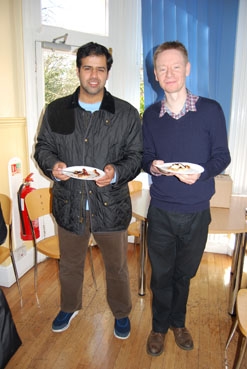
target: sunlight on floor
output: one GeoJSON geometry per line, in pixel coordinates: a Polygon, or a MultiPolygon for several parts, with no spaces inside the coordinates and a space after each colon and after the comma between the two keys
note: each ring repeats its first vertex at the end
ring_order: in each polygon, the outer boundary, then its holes
{"type": "Polygon", "coordinates": [[[225,269],[224,276],[224,284],[225,286],[229,285],[230,281],[231,268],[229,265],[229,267],[225,269]]]}
{"type": "MultiPolygon", "coordinates": [[[[229,267],[225,269],[224,274],[224,284],[225,286],[229,285],[230,281],[231,273],[231,266],[229,266],[229,267]]],[[[242,283],[244,286],[246,285],[245,280],[247,281],[247,253],[245,256],[243,270],[242,283]]]]}
{"type": "Polygon", "coordinates": [[[247,255],[245,255],[245,257],[243,269],[243,273],[247,273],[247,255]]]}

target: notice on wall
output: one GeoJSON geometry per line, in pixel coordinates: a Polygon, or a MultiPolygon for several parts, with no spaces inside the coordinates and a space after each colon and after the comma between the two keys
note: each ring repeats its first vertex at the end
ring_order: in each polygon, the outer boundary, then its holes
{"type": "Polygon", "coordinates": [[[18,199],[17,194],[21,185],[23,182],[22,167],[22,163],[20,158],[15,157],[9,160],[8,167],[9,185],[10,193],[10,197],[12,201],[12,232],[13,248],[16,249],[22,246],[23,242],[20,236],[20,220],[18,206],[18,199]]]}

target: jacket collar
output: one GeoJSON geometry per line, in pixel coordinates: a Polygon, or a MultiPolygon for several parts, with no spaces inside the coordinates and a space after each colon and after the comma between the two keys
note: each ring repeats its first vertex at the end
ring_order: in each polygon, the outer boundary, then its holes
{"type": "MultiPolygon", "coordinates": [[[[109,112],[113,114],[115,113],[115,104],[113,96],[106,90],[106,87],[104,90],[104,94],[103,99],[100,106],[100,110],[104,110],[109,112]]],[[[78,99],[79,95],[80,87],[78,87],[72,96],[72,106],[75,107],[79,106],[78,103],[78,99]]]]}

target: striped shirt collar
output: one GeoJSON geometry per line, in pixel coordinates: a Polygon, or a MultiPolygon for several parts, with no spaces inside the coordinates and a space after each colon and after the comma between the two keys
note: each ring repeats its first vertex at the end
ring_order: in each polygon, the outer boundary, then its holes
{"type": "Polygon", "coordinates": [[[161,102],[161,108],[159,116],[160,118],[164,116],[165,113],[168,113],[172,118],[177,119],[181,118],[183,116],[190,111],[197,111],[196,107],[196,103],[200,96],[194,95],[187,89],[187,97],[184,105],[181,111],[177,114],[174,113],[169,110],[166,106],[166,98],[164,98],[161,102]]]}

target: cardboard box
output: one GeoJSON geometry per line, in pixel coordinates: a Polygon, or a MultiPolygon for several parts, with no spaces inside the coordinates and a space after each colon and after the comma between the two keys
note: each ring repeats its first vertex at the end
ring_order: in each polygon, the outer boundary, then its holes
{"type": "Polygon", "coordinates": [[[210,206],[213,207],[229,208],[230,207],[230,203],[232,192],[232,180],[230,176],[228,175],[222,174],[215,177],[215,193],[211,199],[210,202],[210,206]]]}

